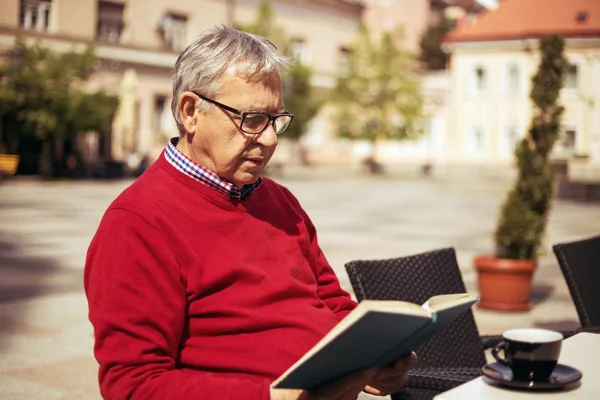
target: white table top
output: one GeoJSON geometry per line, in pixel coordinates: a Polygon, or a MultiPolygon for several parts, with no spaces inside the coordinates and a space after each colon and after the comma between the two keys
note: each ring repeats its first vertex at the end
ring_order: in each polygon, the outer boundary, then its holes
{"type": "Polygon", "coordinates": [[[459,400],[468,399],[491,400],[524,400],[542,397],[547,398],[577,400],[600,399],[600,334],[580,333],[564,341],[559,359],[559,363],[571,366],[580,370],[583,376],[580,382],[572,385],[568,389],[557,391],[526,391],[492,386],[485,383],[481,377],[461,385],[453,389],[436,396],[434,400],[459,400]]]}

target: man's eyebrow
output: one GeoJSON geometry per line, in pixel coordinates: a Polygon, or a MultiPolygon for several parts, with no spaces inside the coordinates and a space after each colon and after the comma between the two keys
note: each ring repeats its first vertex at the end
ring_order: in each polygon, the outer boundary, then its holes
{"type": "MultiPolygon", "coordinates": [[[[252,106],[240,111],[245,112],[254,112],[265,113],[269,113],[272,111],[268,110],[263,109],[265,108],[254,107],[256,106],[252,106]]],[[[272,113],[276,113],[277,114],[286,112],[285,106],[281,105],[279,108],[275,109],[272,113]]]]}

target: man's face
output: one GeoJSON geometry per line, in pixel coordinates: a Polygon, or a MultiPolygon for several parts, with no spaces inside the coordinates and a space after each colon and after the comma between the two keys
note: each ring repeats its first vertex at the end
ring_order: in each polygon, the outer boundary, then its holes
{"type": "MultiPolygon", "coordinates": [[[[194,161],[234,184],[238,187],[256,182],[277,147],[277,137],[271,123],[261,134],[248,134],[240,130],[241,117],[214,105],[212,110],[207,112],[195,110],[195,116],[196,120],[195,131],[192,136],[188,135],[184,140],[188,140],[189,157],[194,161]]],[[[214,100],[243,112],[254,111],[266,112],[272,115],[284,112],[281,88],[281,81],[276,75],[265,79],[257,79],[249,82],[228,71],[223,78],[223,90],[214,100]]]]}

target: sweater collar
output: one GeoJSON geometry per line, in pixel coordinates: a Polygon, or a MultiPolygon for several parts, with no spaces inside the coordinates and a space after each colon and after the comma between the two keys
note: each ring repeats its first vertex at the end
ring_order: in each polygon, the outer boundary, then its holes
{"type": "Polygon", "coordinates": [[[169,142],[165,150],[164,155],[165,159],[174,167],[185,175],[214,189],[218,192],[230,198],[234,199],[243,200],[247,197],[262,184],[262,178],[251,184],[245,185],[240,189],[231,183],[221,178],[213,172],[204,167],[197,164],[187,157],[180,151],[176,147],[179,141],[179,137],[174,137],[169,142]]]}

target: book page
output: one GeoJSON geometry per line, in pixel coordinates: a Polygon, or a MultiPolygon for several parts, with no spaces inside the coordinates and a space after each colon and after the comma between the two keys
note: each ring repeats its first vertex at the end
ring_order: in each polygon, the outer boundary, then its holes
{"type": "Polygon", "coordinates": [[[409,302],[389,300],[364,300],[358,304],[358,308],[362,308],[373,311],[394,313],[429,316],[430,314],[428,310],[424,310],[422,306],[409,302]]]}
{"type": "Polygon", "coordinates": [[[419,305],[403,301],[385,300],[364,300],[357,304],[359,305],[341,321],[326,335],[324,339],[338,334],[359,319],[366,313],[369,311],[373,311],[395,313],[414,315],[431,316],[430,312],[419,305]]]}
{"type": "Polygon", "coordinates": [[[471,295],[467,293],[459,293],[457,294],[449,294],[433,296],[427,301],[421,307],[432,312],[433,312],[453,307],[470,301],[477,300],[477,297],[471,295]]]}

